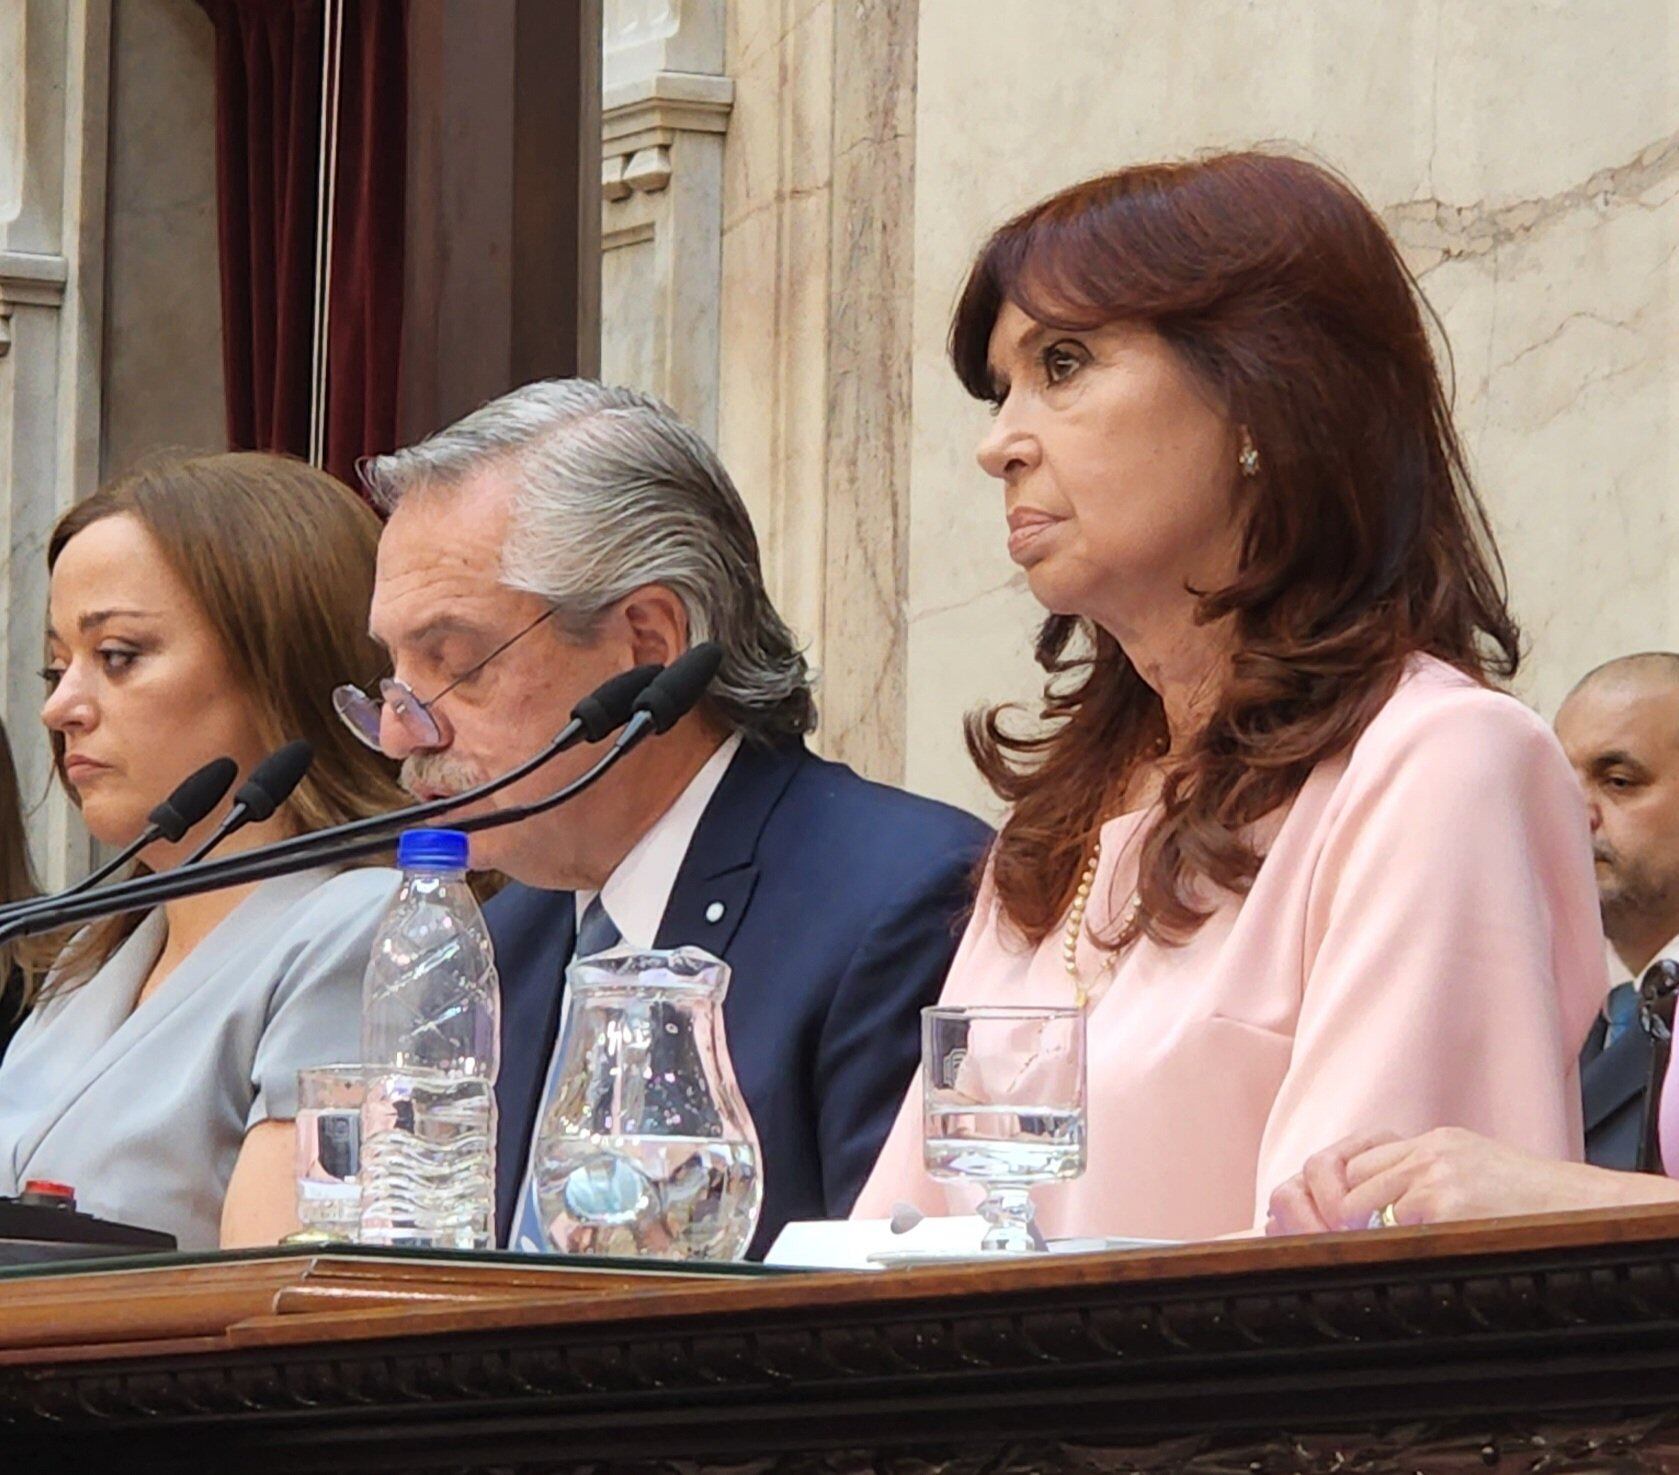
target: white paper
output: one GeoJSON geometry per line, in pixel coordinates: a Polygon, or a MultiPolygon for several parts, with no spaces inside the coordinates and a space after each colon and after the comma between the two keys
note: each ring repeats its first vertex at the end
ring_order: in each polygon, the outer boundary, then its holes
{"type": "MultiPolygon", "coordinates": [[[[985,1256],[981,1246],[986,1222],[978,1215],[922,1218],[904,1233],[892,1233],[890,1220],[791,1221],[784,1227],[765,1259],[766,1264],[793,1268],[879,1270],[896,1263],[985,1256]]],[[[1067,1254],[1169,1248],[1181,1241],[1094,1237],[1049,1240],[1048,1253],[1067,1254]]]]}
{"type": "Polygon", "coordinates": [[[986,1222],[978,1215],[923,1218],[904,1233],[892,1233],[890,1220],[792,1221],[784,1227],[765,1258],[765,1264],[805,1268],[877,1270],[882,1268],[867,1258],[874,1253],[963,1256],[980,1254],[986,1222]]]}

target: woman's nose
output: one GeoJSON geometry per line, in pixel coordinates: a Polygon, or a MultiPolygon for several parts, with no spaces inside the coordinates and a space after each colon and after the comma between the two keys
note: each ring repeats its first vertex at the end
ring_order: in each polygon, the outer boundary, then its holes
{"type": "Polygon", "coordinates": [[[990,476],[1006,481],[1035,464],[1038,454],[1037,441],[1022,427],[1018,414],[1011,415],[1006,402],[995,417],[987,434],[978,445],[976,458],[981,468],[990,476]]]}
{"type": "Polygon", "coordinates": [[[57,732],[90,725],[93,715],[93,705],[91,695],[72,665],[66,669],[43,702],[41,720],[49,730],[57,732]]]}

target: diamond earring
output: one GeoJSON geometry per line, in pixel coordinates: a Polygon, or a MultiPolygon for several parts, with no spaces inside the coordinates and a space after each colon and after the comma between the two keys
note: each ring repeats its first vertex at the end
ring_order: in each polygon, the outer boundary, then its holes
{"type": "Polygon", "coordinates": [[[1238,458],[1239,470],[1244,478],[1253,479],[1258,475],[1260,467],[1260,457],[1247,429],[1242,427],[1242,443],[1238,458]]]}

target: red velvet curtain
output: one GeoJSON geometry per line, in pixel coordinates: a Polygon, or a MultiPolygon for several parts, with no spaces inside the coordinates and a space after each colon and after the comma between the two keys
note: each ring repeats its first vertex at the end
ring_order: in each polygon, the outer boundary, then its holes
{"type": "MultiPolygon", "coordinates": [[[[322,57],[328,12],[326,0],[198,0],[215,24],[219,241],[229,447],[310,454],[317,227],[321,159],[322,57]]],[[[407,67],[405,0],[341,0],[343,16],[327,343],[324,461],[327,469],[354,486],[356,460],[394,447],[401,335],[407,67]]]]}

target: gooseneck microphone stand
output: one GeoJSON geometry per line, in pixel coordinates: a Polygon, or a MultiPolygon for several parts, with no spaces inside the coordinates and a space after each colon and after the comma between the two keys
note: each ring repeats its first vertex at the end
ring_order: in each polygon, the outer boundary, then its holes
{"type": "MultiPolygon", "coordinates": [[[[0,943],[122,912],[146,909],[182,897],[263,880],[316,866],[363,859],[389,849],[392,826],[407,827],[418,812],[460,807],[468,796],[453,796],[397,815],[382,816],[379,834],[357,834],[368,826],[364,821],[190,868],[181,868],[139,878],[92,894],[53,900],[55,904],[8,916],[0,924],[0,943]]],[[[667,731],[696,704],[718,669],[722,653],[713,643],[695,647],[650,681],[634,702],[628,719],[611,747],[582,775],[553,793],[526,804],[461,820],[453,827],[469,834],[518,822],[556,809],[594,785],[647,737],[667,731]]],[[[493,784],[503,787],[513,779],[505,774],[493,784]]],[[[531,762],[519,767],[528,773],[531,762]]]]}
{"type": "Polygon", "coordinates": [[[136,839],[105,863],[68,888],[52,897],[34,898],[18,905],[27,908],[91,890],[146,848],[160,839],[176,843],[208,816],[237,778],[237,765],[230,757],[217,757],[187,777],[170,795],[149,813],[147,826],[136,839]]]}
{"type": "Polygon", "coordinates": [[[294,791],[313,761],[313,748],[305,740],[294,740],[285,744],[260,762],[235,795],[235,801],[219,825],[181,864],[189,866],[195,864],[230,836],[248,824],[266,822],[294,791]]]}
{"type": "MultiPolygon", "coordinates": [[[[345,823],[335,829],[286,838],[245,855],[267,857],[316,856],[326,841],[378,835],[387,847],[401,830],[419,825],[490,796],[525,777],[580,742],[599,742],[627,723],[636,700],[665,668],[645,664],[611,678],[577,704],[566,727],[543,749],[514,768],[468,791],[345,823]]],[[[0,927],[8,926],[15,918],[57,908],[67,898],[88,888],[85,881],[70,890],[0,908],[0,927]]],[[[194,874],[209,876],[222,874],[217,868],[232,861],[195,865],[194,874]]],[[[213,798],[193,820],[196,824],[216,803],[213,798]]],[[[113,887],[99,893],[101,897],[117,894],[120,888],[113,887]]],[[[229,786],[234,775],[232,761],[227,759],[229,786]]],[[[180,834],[165,837],[179,840],[180,834]]]]}

